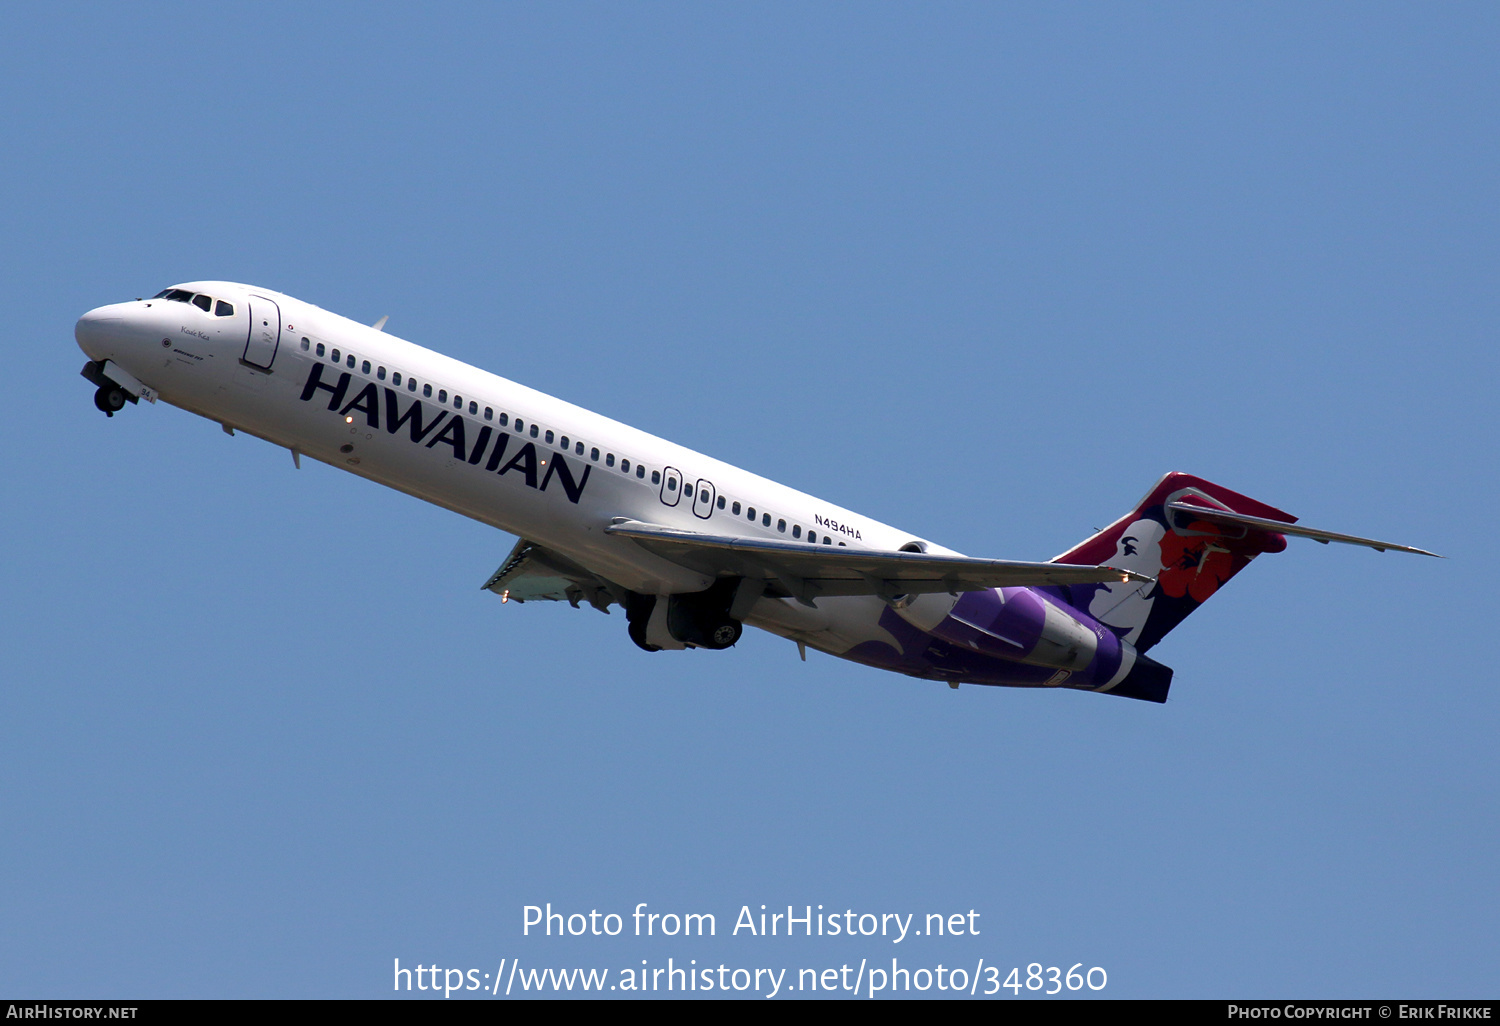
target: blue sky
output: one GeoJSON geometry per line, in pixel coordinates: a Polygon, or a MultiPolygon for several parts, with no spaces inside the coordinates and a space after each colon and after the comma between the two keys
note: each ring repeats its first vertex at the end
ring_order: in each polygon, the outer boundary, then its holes
{"type": "Polygon", "coordinates": [[[1110,997],[1494,996],[1497,980],[1496,383],[1499,15],[1492,5],[459,5],[47,5],[13,8],[0,73],[0,254],[12,387],[0,411],[8,548],[0,597],[0,991],[43,996],[384,996],[401,964],[634,967],[644,961],[800,968],[900,958],[903,965],[1103,966],[1110,997]],[[1170,703],[921,683],[835,660],[753,631],[731,652],[640,653],[618,614],[499,602],[479,589],[514,539],[426,505],[163,406],[98,415],[71,329],[84,309],[208,277],[279,289],[416,341],[975,555],[1044,560],[1126,511],[1163,471],[1192,471],[1328,527],[1433,548],[1443,561],[1303,542],[1257,562],[1151,653],[1177,671],[1170,703]],[[726,937],[742,904],[904,913],[979,911],[980,936],[889,941],[726,937]],[[523,905],[715,913],[715,939],[521,937],[523,905]]]}

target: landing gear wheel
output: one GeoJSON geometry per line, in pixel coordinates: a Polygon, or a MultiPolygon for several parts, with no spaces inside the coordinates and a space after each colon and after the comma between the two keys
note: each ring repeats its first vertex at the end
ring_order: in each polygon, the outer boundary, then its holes
{"type": "Polygon", "coordinates": [[[127,396],[124,390],[117,385],[107,384],[98,388],[94,397],[96,407],[110,417],[122,410],[127,401],[127,396]]]}
{"type": "Polygon", "coordinates": [[[711,635],[712,647],[719,649],[731,647],[739,640],[742,633],[742,625],[736,621],[729,621],[714,628],[711,635]]]}
{"type": "Polygon", "coordinates": [[[660,646],[649,643],[646,637],[647,628],[651,614],[658,600],[655,596],[642,595],[637,593],[629,593],[625,604],[628,627],[628,633],[632,641],[641,649],[648,652],[660,651],[660,646]]]}
{"type": "Polygon", "coordinates": [[[646,623],[639,621],[628,623],[628,633],[632,641],[639,647],[648,652],[660,651],[660,647],[646,642],[646,623]]]}

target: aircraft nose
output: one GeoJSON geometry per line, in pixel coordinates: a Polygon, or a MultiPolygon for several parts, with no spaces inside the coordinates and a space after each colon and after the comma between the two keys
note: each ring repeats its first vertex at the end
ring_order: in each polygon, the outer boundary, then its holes
{"type": "Polygon", "coordinates": [[[89,310],[79,318],[75,326],[75,338],[82,351],[97,361],[111,355],[112,344],[118,341],[126,322],[118,304],[89,310]]]}

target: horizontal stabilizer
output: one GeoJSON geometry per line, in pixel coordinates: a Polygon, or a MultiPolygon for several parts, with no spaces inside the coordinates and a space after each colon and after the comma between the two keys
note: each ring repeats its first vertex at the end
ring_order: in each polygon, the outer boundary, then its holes
{"type": "Polygon", "coordinates": [[[1345,534],[1320,530],[1270,519],[1225,511],[1179,501],[1167,503],[1167,510],[1189,514],[1199,520],[1230,526],[1242,527],[1282,534],[1309,538],[1324,544],[1335,542],[1365,546],[1381,551],[1392,550],[1441,558],[1439,554],[1418,548],[1345,534]]]}
{"type": "Polygon", "coordinates": [[[1000,587],[1030,587],[1087,583],[1152,582],[1152,577],[1104,566],[1088,566],[981,559],[916,552],[892,552],[707,534],[618,518],[605,532],[631,539],[660,556],[709,576],[738,576],[778,583],[791,596],[805,602],[821,596],[876,595],[889,600],[903,594],[977,591],[1000,587]]]}

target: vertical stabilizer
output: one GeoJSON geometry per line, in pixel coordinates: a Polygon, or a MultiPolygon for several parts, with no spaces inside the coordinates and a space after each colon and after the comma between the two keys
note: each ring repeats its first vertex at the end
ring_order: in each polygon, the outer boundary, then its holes
{"type": "Polygon", "coordinates": [[[1114,566],[1154,577],[1155,582],[1076,585],[1061,589],[1072,606],[1086,612],[1145,653],[1260,553],[1281,551],[1287,545],[1284,536],[1269,530],[1210,523],[1186,510],[1168,508],[1168,503],[1181,503],[1292,524],[1296,518],[1278,509],[1191,475],[1171,472],[1159,480],[1135,508],[1103,530],[1052,561],[1059,563],[1114,566]]]}

